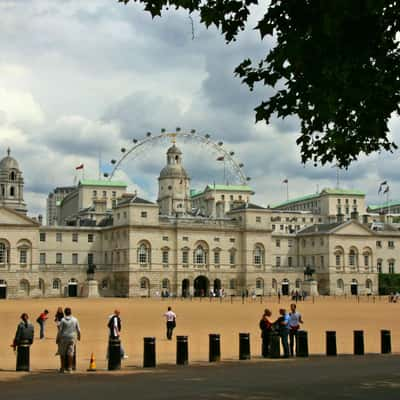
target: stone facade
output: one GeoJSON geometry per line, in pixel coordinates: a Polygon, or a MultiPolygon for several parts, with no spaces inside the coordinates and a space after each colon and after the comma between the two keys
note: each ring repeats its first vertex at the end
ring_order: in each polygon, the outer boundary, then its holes
{"type": "MultiPolygon", "coordinates": [[[[180,150],[174,145],[167,154],[167,166],[160,175],[158,205],[108,184],[88,185],[90,193],[84,203],[85,208],[96,210],[97,195],[110,189],[112,204],[97,210],[94,224],[82,225],[75,218],[75,225],[44,226],[24,214],[23,209],[13,208],[7,204],[0,206],[0,297],[83,296],[87,293],[87,265],[96,265],[95,279],[99,282],[99,296],[156,296],[167,290],[172,296],[208,295],[211,290],[217,292],[223,289],[226,295],[240,295],[246,290],[257,295],[284,294],[303,289],[305,268],[313,268],[319,294],[375,294],[378,290],[378,271],[395,273],[399,263],[400,233],[394,226],[382,222],[378,224],[361,223],[358,213],[366,215],[363,195],[358,193],[352,197],[343,191],[327,190],[319,197],[320,209],[328,210],[326,214],[312,210],[299,210],[299,201],[287,202],[282,207],[266,208],[252,204],[250,198],[252,191],[247,187],[211,186],[202,192],[192,193],[193,203],[190,198],[189,177],[183,168],[180,150]],[[338,199],[344,204],[357,204],[357,212],[346,218],[337,218],[333,221],[333,212],[338,210],[338,199]],[[223,201],[225,212],[216,211],[223,201]],[[232,198],[232,204],[225,204],[232,198]]],[[[84,210],[78,209],[73,215],[85,216],[84,210]]],[[[0,176],[7,176],[2,169],[0,176]]]]}

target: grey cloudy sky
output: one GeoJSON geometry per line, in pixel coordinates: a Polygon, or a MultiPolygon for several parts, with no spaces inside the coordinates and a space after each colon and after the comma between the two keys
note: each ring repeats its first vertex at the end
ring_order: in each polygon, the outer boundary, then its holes
{"type": "MultiPolygon", "coordinates": [[[[252,28],[245,31],[234,44],[227,45],[215,29],[207,30],[194,19],[195,40],[187,13],[170,10],[161,18],[154,20],[135,3],[125,6],[111,0],[1,0],[0,5],[0,153],[4,154],[9,145],[23,170],[26,184],[25,195],[31,214],[44,212],[46,195],[53,187],[72,184],[76,166],[84,162],[86,177],[97,178],[99,152],[104,160],[118,157],[121,147],[130,147],[132,138],[142,138],[148,130],[157,133],[163,128],[173,131],[177,125],[187,130],[195,129],[225,143],[245,165],[245,173],[252,177],[251,185],[256,192],[255,202],[266,205],[285,200],[286,192],[282,181],[288,177],[291,197],[336,185],[336,170],[330,167],[302,166],[295,142],[298,135],[298,124],[295,119],[284,121],[273,119],[270,125],[255,124],[253,108],[272,91],[264,87],[252,93],[233,76],[233,69],[245,58],[261,59],[271,44],[267,40],[261,41],[252,28]]],[[[377,191],[380,182],[387,179],[391,186],[391,198],[400,198],[397,153],[375,155],[361,160],[340,174],[342,187],[362,189],[367,193],[369,203],[379,202],[377,191]]],[[[118,177],[125,179],[144,196],[154,200],[157,192],[157,176],[165,161],[164,154],[168,144],[164,142],[148,148],[139,156],[124,163],[118,177]]],[[[222,164],[215,162],[215,154],[195,144],[181,143],[186,168],[192,177],[192,186],[200,189],[204,184],[223,181],[222,164]]],[[[399,142],[400,122],[396,119],[391,122],[393,138],[399,142]]]]}

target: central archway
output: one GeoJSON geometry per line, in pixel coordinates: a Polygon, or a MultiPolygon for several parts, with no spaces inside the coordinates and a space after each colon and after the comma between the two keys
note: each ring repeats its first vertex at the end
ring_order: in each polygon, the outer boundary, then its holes
{"type": "Polygon", "coordinates": [[[194,296],[197,297],[203,297],[208,295],[209,291],[209,281],[207,277],[203,276],[198,276],[194,281],[194,296]]]}
{"type": "Polygon", "coordinates": [[[189,279],[185,279],[183,280],[182,281],[182,297],[189,297],[190,295],[190,283],[189,279]]]}

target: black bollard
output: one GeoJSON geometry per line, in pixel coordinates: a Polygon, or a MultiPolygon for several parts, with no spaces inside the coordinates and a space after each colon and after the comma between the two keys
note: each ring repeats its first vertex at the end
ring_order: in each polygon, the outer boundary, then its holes
{"type": "Polygon", "coordinates": [[[271,358],[280,358],[280,337],[278,333],[279,332],[273,331],[270,334],[270,346],[269,353],[271,358]]]}
{"type": "Polygon", "coordinates": [[[300,329],[297,333],[296,338],[296,357],[307,357],[309,356],[308,347],[308,336],[307,331],[301,330],[300,329]]]}
{"type": "Polygon", "coordinates": [[[30,341],[28,340],[21,340],[17,348],[16,370],[17,371],[29,371],[30,369],[30,341]]]}
{"type": "Polygon", "coordinates": [[[156,341],[155,337],[145,337],[144,340],[144,348],[143,363],[143,367],[146,368],[152,368],[156,367],[156,348],[155,350],[156,341]]]}
{"type": "Polygon", "coordinates": [[[112,339],[114,338],[110,338],[109,340],[108,357],[108,370],[117,370],[121,369],[121,343],[119,339],[118,338],[112,339]]]}
{"type": "Polygon", "coordinates": [[[329,356],[337,356],[336,334],[336,332],[334,331],[326,331],[326,355],[329,356]]]}
{"type": "Polygon", "coordinates": [[[364,342],[363,331],[359,330],[355,330],[357,331],[354,331],[354,355],[364,355],[364,342]]]}
{"type": "Polygon", "coordinates": [[[209,362],[219,362],[221,358],[220,341],[220,335],[218,334],[209,334],[209,362]]]}
{"type": "Polygon", "coordinates": [[[391,352],[391,334],[390,330],[381,330],[381,353],[384,354],[390,354],[391,352]]]}
{"type": "Polygon", "coordinates": [[[176,339],[177,339],[177,343],[176,364],[179,365],[187,365],[188,363],[188,337],[186,336],[177,336],[176,339]]]}
{"type": "Polygon", "coordinates": [[[250,333],[239,333],[239,360],[248,360],[251,358],[250,351],[250,333]]]}

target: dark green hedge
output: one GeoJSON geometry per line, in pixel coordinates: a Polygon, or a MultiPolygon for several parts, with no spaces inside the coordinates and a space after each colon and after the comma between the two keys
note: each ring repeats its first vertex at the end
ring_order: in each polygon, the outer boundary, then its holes
{"type": "Polygon", "coordinates": [[[400,292],[400,274],[390,274],[380,273],[379,276],[379,294],[385,295],[389,294],[393,292],[400,292]]]}

